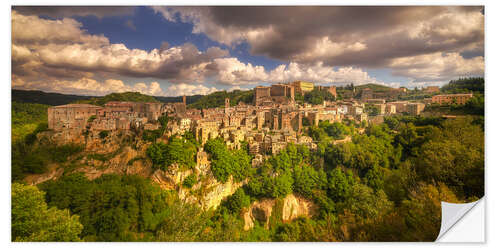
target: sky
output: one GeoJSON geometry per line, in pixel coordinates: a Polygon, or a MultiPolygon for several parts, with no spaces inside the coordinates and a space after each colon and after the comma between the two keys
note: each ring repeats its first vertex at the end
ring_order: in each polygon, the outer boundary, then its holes
{"type": "Polygon", "coordinates": [[[278,6],[256,7],[196,7],[140,6],[100,7],[56,6],[46,7],[14,6],[11,13],[12,31],[11,36],[12,88],[84,95],[104,95],[115,92],[135,91],[154,96],[173,96],[203,94],[224,90],[250,89],[256,86],[300,80],[309,81],[319,85],[335,85],[376,83],[393,87],[409,87],[441,86],[451,80],[461,77],[484,75],[484,12],[481,6],[313,6],[288,7],[278,6]]]}

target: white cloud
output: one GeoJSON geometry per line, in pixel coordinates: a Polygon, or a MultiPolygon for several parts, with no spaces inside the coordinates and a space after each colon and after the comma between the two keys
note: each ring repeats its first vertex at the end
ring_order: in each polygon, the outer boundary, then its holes
{"type": "Polygon", "coordinates": [[[245,64],[241,62],[236,58],[216,58],[213,63],[215,68],[216,75],[216,79],[218,83],[233,85],[251,84],[256,82],[267,81],[268,75],[264,67],[262,66],[254,66],[250,63],[245,64]]]}
{"type": "Polygon", "coordinates": [[[279,66],[270,72],[269,79],[272,82],[285,82],[294,81],[299,79],[319,83],[352,83],[356,84],[373,83],[379,82],[377,80],[369,76],[367,72],[359,68],[349,67],[342,67],[335,70],[333,67],[325,66],[321,61],[312,66],[299,64],[292,61],[288,66],[284,65],[279,66]]]}
{"type": "Polygon", "coordinates": [[[186,96],[195,95],[206,95],[219,90],[214,87],[210,87],[210,88],[200,84],[201,85],[193,85],[182,83],[180,84],[176,84],[171,86],[167,88],[166,92],[166,96],[177,96],[188,95],[186,96]]]}
{"type": "MultiPolygon", "coordinates": [[[[206,71],[205,67],[214,59],[226,56],[228,52],[217,47],[208,48],[205,52],[199,51],[193,44],[187,43],[183,45],[169,48],[155,49],[148,51],[137,49],[129,49],[123,44],[111,44],[106,37],[90,35],[81,29],[81,24],[73,19],[66,18],[61,20],[48,20],[33,16],[24,16],[13,11],[12,16],[13,31],[12,36],[13,42],[12,47],[13,73],[31,80],[42,77],[48,78],[53,77],[50,73],[58,72],[57,79],[63,75],[68,78],[75,76],[75,71],[96,73],[100,72],[139,77],[153,77],[161,79],[168,79],[174,82],[190,81],[195,82],[203,82],[206,71]]],[[[72,78],[78,78],[81,74],[79,74],[72,78]]]]}
{"type": "MultiPolygon", "coordinates": [[[[482,55],[484,51],[484,15],[481,10],[482,6],[392,6],[362,7],[356,6],[308,7],[245,7],[232,6],[228,7],[154,7],[154,10],[160,13],[169,21],[188,22],[194,24],[192,33],[203,33],[214,40],[230,46],[247,41],[253,54],[264,55],[276,59],[315,66],[320,62],[325,66],[346,67],[363,67],[384,68],[391,67],[405,58],[421,56],[436,53],[462,53],[469,52],[478,57],[472,62],[477,65],[479,60],[485,61],[482,55]]],[[[397,68],[396,74],[416,78],[449,78],[448,74],[439,76],[430,71],[418,71],[419,64],[414,64],[405,69],[397,68]],[[417,77],[414,72],[422,73],[417,77]]],[[[222,81],[229,82],[235,79],[233,71],[230,69],[221,76],[222,81]]],[[[440,65],[438,71],[447,72],[446,66],[440,65]]],[[[294,72],[292,63],[288,67],[294,72]]],[[[478,71],[484,72],[484,67],[478,71]]],[[[254,77],[256,80],[263,77],[254,77]]],[[[246,69],[251,70],[247,64],[246,69]]],[[[239,77],[245,79],[250,77],[239,77]]]]}
{"type": "MultiPolygon", "coordinates": [[[[180,21],[195,23],[193,33],[204,33],[216,41],[230,45],[245,41],[250,44],[252,52],[278,58],[282,56],[289,62],[269,70],[260,65],[245,63],[234,57],[228,57],[228,51],[215,46],[202,52],[191,43],[171,47],[166,43],[159,48],[150,51],[128,48],[123,44],[112,44],[104,35],[91,35],[82,28],[82,24],[71,18],[52,20],[22,14],[12,10],[12,86],[16,88],[35,89],[65,93],[93,95],[101,95],[113,92],[136,91],[149,95],[168,96],[206,94],[219,90],[214,87],[206,87],[204,83],[228,85],[229,90],[239,89],[246,84],[275,83],[303,80],[321,84],[334,83],[339,84],[352,83],[356,84],[375,83],[396,87],[399,83],[385,83],[376,79],[360,66],[342,66],[346,65],[357,65],[360,61],[369,62],[392,69],[393,74],[410,78],[412,84],[440,83],[465,75],[480,75],[484,73],[484,58],[480,56],[466,59],[460,55],[461,50],[481,51],[484,32],[484,17],[477,11],[462,11],[458,8],[452,8],[448,11],[438,10],[436,14],[408,25],[406,21],[400,25],[390,24],[391,30],[377,22],[373,32],[369,29],[356,29],[351,32],[339,32],[337,27],[322,26],[314,31],[317,25],[302,16],[279,12],[263,14],[261,19],[249,21],[236,15],[230,16],[240,23],[227,26],[221,24],[207,8],[171,8],[155,7],[167,20],[176,21],[176,15],[180,14],[180,21]],[[166,79],[173,85],[163,90],[158,82],[153,81],[148,84],[140,82],[131,86],[118,79],[125,76],[166,79]],[[276,23],[267,22],[278,15],[276,23]],[[387,58],[377,58],[384,53],[388,54],[387,58]],[[310,29],[303,29],[306,24],[313,25],[310,29]],[[449,49],[453,52],[434,52],[449,49]],[[421,47],[432,48],[431,53],[421,47]],[[251,21],[252,25],[244,24],[251,21]]],[[[318,13],[320,21],[328,21],[329,16],[318,13]]],[[[418,13],[406,12],[413,20],[418,13]]],[[[306,8],[308,13],[313,10],[306,8]]]]}
{"type": "Polygon", "coordinates": [[[463,58],[459,53],[433,53],[431,54],[400,58],[396,59],[391,63],[390,67],[393,71],[394,75],[409,77],[416,83],[423,82],[442,82],[457,78],[460,76],[483,75],[484,73],[484,57],[476,57],[468,59],[463,58]]]}
{"type": "Polygon", "coordinates": [[[101,82],[88,78],[82,78],[74,81],[68,80],[42,81],[34,81],[26,82],[21,79],[13,79],[13,87],[20,89],[25,89],[30,90],[35,89],[50,92],[54,92],[66,94],[76,94],[98,96],[105,95],[110,93],[133,92],[138,92],[149,95],[156,96],[164,96],[167,94],[161,88],[159,82],[151,82],[149,85],[145,83],[137,83],[131,86],[124,83],[123,81],[114,79],[108,79],[101,82]]]}
{"type": "Polygon", "coordinates": [[[102,35],[90,35],[81,29],[82,24],[71,18],[65,18],[61,20],[50,20],[38,18],[37,16],[25,16],[20,14],[15,11],[12,11],[12,40],[13,44],[34,44],[38,45],[50,43],[62,43],[66,44],[71,43],[82,43],[96,45],[108,44],[109,40],[102,35]]]}

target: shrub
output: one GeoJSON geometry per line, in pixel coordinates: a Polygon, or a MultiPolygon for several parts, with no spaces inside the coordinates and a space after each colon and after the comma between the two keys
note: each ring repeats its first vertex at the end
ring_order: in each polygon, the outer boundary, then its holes
{"type": "Polygon", "coordinates": [[[102,139],[106,138],[109,134],[109,131],[104,130],[100,132],[99,133],[99,137],[102,139]]]}
{"type": "Polygon", "coordinates": [[[192,173],[194,174],[191,174],[185,178],[182,184],[183,187],[190,188],[195,185],[198,181],[196,174],[192,173]]]}

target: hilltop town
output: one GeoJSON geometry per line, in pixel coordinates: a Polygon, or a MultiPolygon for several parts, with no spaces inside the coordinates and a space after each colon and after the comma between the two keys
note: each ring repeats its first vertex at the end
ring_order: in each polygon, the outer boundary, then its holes
{"type": "MultiPolygon", "coordinates": [[[[372,84],[353,86],[318,86],[310,82],[299,81],[268,86],[258,86],[251,90],[213,93],[205,96],[184,96],[167,100],[134,92],[115,93],[102,97],[79,99],[57,106],[14,103],[16,119],[37,119],[38,125],[13,145],[13,179],[43,188],[51,198],[60,190],[65,198],[67,192],[80,192],[80,185],[117,185],[118,189],[106,190],[112,192],[135,193],[116,181],[131,178],[161,190],[162,195],[172,195],[169,199],[180,206],[192,206],[197,214],[228,213],[239,224],[237,231],[248,234],[261,227],[268,229],[300,222],[302,217],[314,221],[325,213],[336,213],[357,205],[362,199],[372,206],[378,206],[375,200],[380,200],[386,208],[378,207],[374,210],[390,208],[403,194],[390,188],[395,179],[400,187],[416,174],[422,178],[432,171],[431,176],[445,176],[446,185],[456,188],[463,183],[472,188],[456,189],[465,197],[482,197],[482,182],[468,182],[481,179],[483,156],[484,88],[480,78],[454,80],[441,88],[431,87],[420,89],[394,88],[372,84]],[[448,162],[455,162],[458,172],[448,173],[448,162]],[[470,160],[458,160],[465,154],[470,160]],[[76,188],[69,190],[65,183],[76,188]]],[[[58,96],[41,94],[40,101],[58,96]]],[[[113,200],[120,195],[114,193],[107,196],[113,200]]],[[[437,227],[432,229],[432,235],[438,231],[437,227]]]]}
{"type": "MultiPolygon", "coordinates": [[[[401,101],[386,102],[386,99],[393,99],[406,94],[407,88],[399,88],[376,92],[369,88],[362,89],[360,94],[354,91],[343,91],[344,99],[337,101],[324,101],[320,104],[299,103],[295,99],[296,95],[301,96],[314,90],[325,91],[337,98],[336,86],[315,86],[312,82],[297,81],[285,84],[275,84],[268,87],[259,86],[253,89],[253,103],[249,104],[241,102],[234,106],[230,106],[230,100],[226,97],[224,107],[196,109],[186,107],[186,95],[182,102],[172,103],[148,102],[150,103],[112,101],[104,104],[104,107],[90,104],[71,104],[48,107],[48,128],[68,140],[87,131],[140,130],[156,130],[160,128],[159,118],[165,116],[170,118],[164,132],[166,136],[181,135],[187,132],[192,132],[197,140],[204,144],[207,140],[219,137],[223,138],[229,149],[240,149],[242,140],[248,142],[250,154],[257,156],[255,164],[262,160],[262,155],[279,153],[289,143],[304,145],[311,149],[316,149],[315,141],[304,133],[303,124],[318,126],[320,121],[339,122],[349,120],[355,123],[382,123],[384,117],[398,114],[419,115],[428,104],[464,104],[472,97],[472,93],[437,95],[424,99],[419,102],[401,101]]],[[[424,93],[434,94],[439,93],[439,87],[431,86],[423,90],[424,93]]]]}

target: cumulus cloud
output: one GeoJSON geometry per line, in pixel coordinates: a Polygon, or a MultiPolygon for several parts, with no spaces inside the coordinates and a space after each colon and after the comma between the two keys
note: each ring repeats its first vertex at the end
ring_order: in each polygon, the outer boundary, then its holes
{"type": "Polygon", "coordinates": [[[94,45],[95,46],[109,44],[109,40],[105,37],[101,35],[90,35],[81,29],[82,24],[71,18],[66,18],[59,20],[51,20],[39,18],[38,16],[27,16],[19,14],[17,11],[12,11],[12,44],[22,45],[41,46],[48,44],[68,44],[73,43],[94,45]]]}
{"type": "MultiPolygon", "coordinates": [[[[395,76],[409,77],[412,84],[440,83],[464,75],[482,75],[484,71],[484,17],[477,7],[448,7],[196,7],[152,7],[169,21],[194,23],[193,33],[203,33],[215,41],[231,46],[243,42],[249,43],[251,53],[282,60],[283,64],[271,69],[245,62],[230,56],[228,51],[217,47],[201,51],[191,43],[173,46],[164,41],[160,48],[149,51],[129,48],[123,44],[112,43],[104,35],[92,35],[82,28],[82,24],[67,16],[90,15],[95,10],[76,7],[68,7],[52,10],[34,7],[14,7],[12,13],[12,85],[17,88],[31,88],[69,93],[99,94],[120,91],[139,91],[146,94],[159,95],[204,94],[218,90],[202,84],[222,84],[233,90],[244,85],[287,82],[298,80],[312,81],[319,84],[376,83],[395,86],[399,84],[379,81],[368,74],[365,68],[389,68],[395,76]],[[119,79],[124,77],[153,78],[151,84],[139,83],[132,86],[126,85],[119,79]],[[166,80],[173,85],[163,91],[155,79],[166,80]],[[39,15],[47,15],[59,19],[42,19],[39,15]],[[100,81],[93,79],[110,79],[100,81]]],[[[128,11],[104,8],[100,15],[123,15],[128,11]]],[[[135,29],[132,22],[123,24],[135,29]]]]}
{"type": "MultiPolygon", "coordinates": [[[[103,36],[90,35],[81,29],[81,24],[73,19],[66,18],[61,20],[48,20],[33,16],[25,16],[13,11],[12,16],[12,51],[13,73],[27,77],[51,77],[50,73],[57,69],[62,69],[58,77],[64,76],[71,77],[75,72],[112,73],[126,76],[141,77],[152,77],[160,79],[168,79],[174,82],[190,81],[195,82],[202,82],[206,71],[205,67],[214,59],[226,56],[228,52],[217,47],[208,48],[205,52],[199,51],[193,44],[187,43],[183,45],[169,48],[154,49],[150,51],[128,48],[122,44],[111,44],[107,38],[103,36]],[[34,26],[38,32],[32,32],[34,26]]],[[[82,75],[77,73],[77,77],[82,75]]]]}
{"type": "Polygon", "coordinates": [[[130,15],[134,13],[135,7],[127,6],[13,6],[12,9],[24,15],[41,15],[48,16],[54,18],[68,17],[77,16],[88,16],[92,15],[101,18],[107,16],[119,16],[130,15]]]}
{"type": "Polygon", "coordinates": [[[168,95],[161,89],[159,82],[152,82],[148,84],[140,82],[131,86],[126,84],[122,80],[112,79],[108,79],[101,82],[90,78],[83,78],[75,80],[59,80],[47,81],[43,80],[26,82],[22,79],[16,78],[13,81],[13,88],[30,90],[35,89],[50,92],[54,92],[66,94],[72,94],[77,93],[82,95],[99,96],[111,93],[130,92],[128,91],[136,92],[140,92],[144,94],[155,96],[163,96],[168,95]]]}
{"type": "Polygon", "coordinates": [[[318,83],[330,83],[341,84],[352,83],[356,84],[375,83],[385,84],[371,77],[368,73],[360,68],[350,67],[341,67],[337,69],[330,66],[326,66],[322,61],[318,62],[314,65],[302,64],[295,62],[280,65],[270,71],[266,71],[263,66],[255,66],[249,63],[245,64],[241,62],[236,58],[221,58],[215,60],[208,68],[212,69],[216,83],[232,85],[254,84],[263,82],[272,83],[280,83],[289,82],[297,80],[303,80],[318,83]]]}
{"type": "Polygon", "coordinates": [[[436,53],[411,57],[406,57],[395,59],[390,66],[393,70],[395,75],[404,76],[412,78],[414,83],[435,82],[444,82],[459,76],[482,75],[484,72],[484,57],[477,57],[466,59],[458,53],[436,53]]]}
{"type": "Polygon", "coordinates": [[[268,74],[263,66],[254,66],[250,63],[246,64],[242,63],[236,58],[218,58],[213,60],[213,62],[206,68],[210,69],[215,76],[218,83],[233,85],[249,84],[257,82],[268,81],[268,74]]]}
{"type": "Polygon", "coordinates": [[[166,96],[170,96],[193,95],[206,95],[219,90],[214,87],[210,87],[210,88],[200,84],[201,85],[195,85],[183,83],[179,84],[173,85],[167,88],[166,92],[166,96]]]}
{"type": "Polygon", "coordinates": [[[288,65],[281,65],[270,72],[269,79],[273,82],[284,82],[293,81],[297,79],[300,79],[317,83],[335,83],[340,84],[353,83],[357,85],[359,84],[372,83],[382,83],[369,76],[367,72],[359,68],[349,67],[341,67],[336,70],[332,67],[326,66],[321,62],[319,62],[314,65],[304,65],[293,62],[288,65]]]}
{"type": "Polygon", "coordinates": [[[194,23],[193,33],[203,33],[216,41],[229,45],[246,42],[250,45],[252,54],[265,55],[275,59],[313,65],[320,61],[329,66],[386,67],[393,64],[394,59],[432,54],[439,52],[473,54],[480,56],[484,53],[484,17],[481,6],[395,6],[389,7],[385,6],[287,7],[234,7],[152,7],[155,11],[162,14],[167,20],[194,23]]]}

